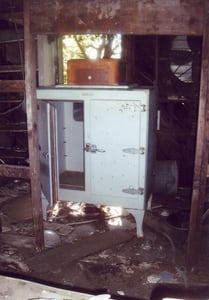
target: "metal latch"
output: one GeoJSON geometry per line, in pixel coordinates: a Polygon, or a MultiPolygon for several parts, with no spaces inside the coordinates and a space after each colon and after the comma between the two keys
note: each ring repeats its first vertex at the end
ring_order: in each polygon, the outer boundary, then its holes
{"type": "Polygon", "coordinates": [[[97,149],[97,146],[94,144],[86,143],[86,145],[84,149],[86,152],[96,153],[97,152],[102,152],[100,153],[107,152],[103,149],[97,149]]]}

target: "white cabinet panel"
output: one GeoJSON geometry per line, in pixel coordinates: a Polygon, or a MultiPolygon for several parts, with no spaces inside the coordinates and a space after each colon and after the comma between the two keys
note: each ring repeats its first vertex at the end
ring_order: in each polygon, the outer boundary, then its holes
{"type": "MultiPolygon", "coordinates": [[[[98,151],[94,152],[86,152],[87,159],[86,160],[86,176],[90,178],[90,185],[89,190],[91,194],[102,196],[107,196],[112,198],[112,205],[114,205],[114,197],[128,197],[127,190],[133,188],[133,189],[144,188],[144,177],[140,181],[140,172],[142,176],[144,173],[140,165],[140,159],[141,137],[143,141],[141,133],[141,106],[140,101],[128,101],[100,100],[102,101],[93,100],[86,103],[85,123],[86,137],[86,143],[90,143],[97,146],[98,151]]],[[[131,198],[138,198],[140,194],[133,194],[131,198]]],[[[142,158],[145,159],[145,154],[142,154],[142,158]]],[[[146,131],[142,133],[146,136],[146,131]]]]}

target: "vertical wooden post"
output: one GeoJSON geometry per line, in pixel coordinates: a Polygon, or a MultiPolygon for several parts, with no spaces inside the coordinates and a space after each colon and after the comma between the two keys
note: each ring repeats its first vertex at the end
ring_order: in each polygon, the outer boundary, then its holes
{"type": "Polygon", "coordinates": [[[37,113],[36,84],[36,69],[35,46],[35,42],[32,36],[30,29],[30,0],[24,0],[24,38],[25,60],[25,80],[26,102],[27,121],[28,131],[28,145],[29,151],[30,169],[31,189],[32,211],[34,226],[35,244],[37,252],[43,250],[44,246],[43,219],[41,201],[40,171],[38,138],[37,113]]]}
{"type": "Polygon", "coordinates": [[[206,193],[206,182],[208,161],[209,143],[209,96],[208,92],[209,76],[209,4],[207,0],[205,2],[205,19],[203,33],[202,56],[201,69],[200,92],[199,105],[196,149],[194,169],[194,173],[192,193],[192,198],[189,231],[188,235],[187,256],[187,265],[190,270],[194,267],[197,266],[200,241],[201,229],[201,220],[206,193]]]}

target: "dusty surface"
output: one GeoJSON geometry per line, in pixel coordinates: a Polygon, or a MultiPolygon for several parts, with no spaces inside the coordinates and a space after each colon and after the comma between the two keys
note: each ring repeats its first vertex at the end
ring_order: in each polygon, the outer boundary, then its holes
{"type": "MultiPolygon", "coordinates": [[[[155,202],[155,210],[146,213],[144,225],[144,238],[137,238],[135,234],[135,223],[133,217],[125,212],[105,207],[95,207],[91,205],[87,205],[61,202],[48,213],[47,219],[44,223],[46,250],[41,253],[34,252],[33,237],[33,223],[31,217],[31,213],[29,192],[30,188],[27,182],[14,181],[0,188],[0,207],[2,231],[0,235],[0,271],[19,275],[23,275],[27,278],[32,278],[55,284],[60,284],[68,288],[77,289],[120,296],[149,299],[152,289],[160,284],[185,286],[208,285],[208,265],[207,250],[208,246],[207,233],[203,238],[204,242],[200,248],[201,255],[200,264],[192,273],[186,272],[185,258],[186,244],[186,232],[187,220],[184,215],[184,222],[178,225],[179,220],[174,218],[175,226],[170,226],[166,216],[168,210],[163,209],[161,204],[155,202]]],[[[181,207],[187,206],[180,200],[181,207]]]]}

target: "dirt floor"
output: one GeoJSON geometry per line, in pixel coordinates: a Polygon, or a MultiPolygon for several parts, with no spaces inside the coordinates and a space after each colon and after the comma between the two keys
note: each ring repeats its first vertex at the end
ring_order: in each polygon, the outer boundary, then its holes
{"type": "Polygon", "coordinates": [[[200,264],[193,270],[188,273],[185,261],[187,234],[188,217],[187,213],[188,203],[185,196],[187,192],[180,190],[175,200],[168,202],[168,198],[153,201],[151,212],[147,210],[144,221],[144,238],[137,238],[134,218],[124,210],[108,207],[99,207],[77,203],[60,202],[54,207],[48,210],[47,217],[44,223],[45,250],[41,253],[35,253],[33,231],[33,223],[31,217],[30,186],[28,182],[16,180],[8,183],[0,188],[0,218],[2,231],[0,235],[0,274],[10,274],[53,284],[58,284],[67,288],[90,292],[97,294],[108,293],[116,297],[125,296],[125,298],[150,299],[152,291],[159,286],[179,286],[183,289],[196,286],[207,286],[209,277],[208,240],[208,231],[206,225],[200,248],[200,264]]]}

